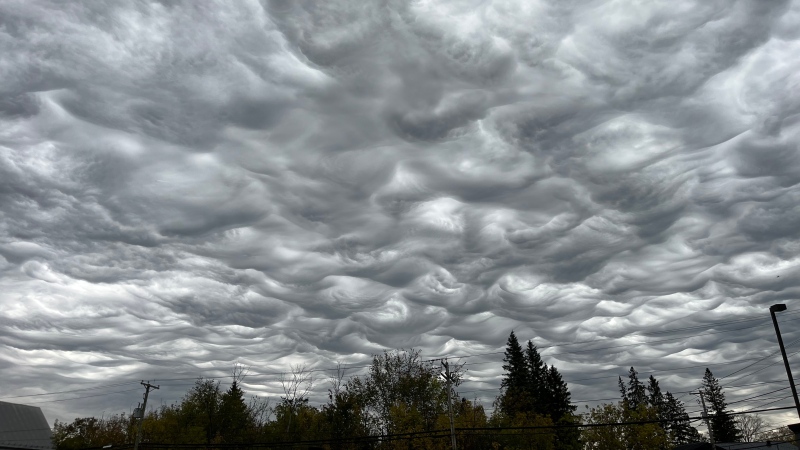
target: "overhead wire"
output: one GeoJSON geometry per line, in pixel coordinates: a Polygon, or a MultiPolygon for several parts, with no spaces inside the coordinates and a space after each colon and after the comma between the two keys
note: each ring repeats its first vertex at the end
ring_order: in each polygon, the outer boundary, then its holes
{"type": "Polygon", "coordinates": [[[90,395],[68,398],[62,399],[58,399],[44,400],[33,402],[28,402],[25,404],[37,404],[59,402],[68,401],[95,397],[112,395],[116,394],[140,391],[140,388],[126,390],[122,391],[108,392],[90,395]]]}
{"type": "Polygon", "coordinates": [[[29,394],[1,397],[4,399],[10,399],[30,397],[46,396],[64,393],[70,393],[83,391],[96,390],[104,388],[113,387],[117,387],[122,386],[133,383],[139,383],[132,381],[122,382],[113,384],[83,388],[60,391],[49,392],[45,393],[29,394]]]}
{"type": "MultiPolygon", "coordinates": [[[[100,390],[105,388],[123,386],[136,381],[127,381],[119,383],[77,389],[2,397],[4,399],[11,399],[44,396],[77,392],[100,390]]],[[[612,346],[552,353],[546,356],[583,353],[593,351],[661,343],[687,338],[682,336],[647,342],[623,344],[612,346]]],[[[234,377],[231,375],[225,376],[204,376],[165,378],[158,378],[153,380],[166,382],[175,381],[197,380],[199,378],[220,380],[234,377]]],[[[711,367],[732,364],[753,359],[752,357],[726,363],[704,364],[654,371],[654,373],[685,370],[691,368],[706,366],[711,367]]],[[[658,330],[640,335],[645,337],[649,334],[660,334],[698,329],[702,327],[708,328],[708,325],[696,326],[665,330],[658,330]]],[[[560,343],[539,347],[543,349],[617,339],[620,338],[610,338],[566,343],[560,343]]],[[[287,371],[271,371],[249,374],[246,378],[257,378],[278,375],[286,375],[287,371]]],[[[758,325],[713,331],[692,336],[690,337],[698,337],[717,334],[751,328],[758,325]]],[[[751,364],[729,374],[722,378],[726,378],[741,372],[777,354],[773,353],[765,357],[760,358],[751,364]]],[[[503,353],[502,351],[479,354],[452,356],[447,358],[468,358],[503,353]]],[[[608,375],[604,376],[584,378],[564,381],[571,382],[584,381],[593,379],[612,378],[618,375],[608,375]]],[[[715,324],[719,326],[763,319],[740,319],[715,324]]],[[[303,371],[309,373],[338,370],[336,368],[311,368],[303,371]]],[[[366,365],[350,366],[345,365],[340,368],[347,370],[369,368],[371,364],[366,365]]],[[[497,363],[492,361],[465,363],[465,366],[497,363]]],[[[83,398],[88,398],[94,396],[84,396],[50,401],[65,401],[83,398]]],[[[192,383],[180,383],[174,384],[166,383],[167,386],[177,386],[188,385],[192,383]]],[[[425,362],[437,361],[443,358],[424,359],[425,362]]],[[[783,316],[800,313],[799,311],[785,314],[783,316]]],[[[107,394],[134,391],[133,390],[113,392],[107,394]]],[[[799,338],[790,343],[790,345],[800,340],[799,338]]],[[[479,391],[474,389],[463,393],[479,391]]],[[[743,376],[750,376],[758,371],[743,376]]],[[[758,370],[764,370],[768,366],[758,370]]]]}

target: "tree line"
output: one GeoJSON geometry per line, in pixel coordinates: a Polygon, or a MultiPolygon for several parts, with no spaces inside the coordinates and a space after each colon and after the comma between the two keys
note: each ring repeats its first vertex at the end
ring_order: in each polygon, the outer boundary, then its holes
{"type": "MultiPolygon", "coordinates": [[[[626,381],[619,377],[620,401],[600,405],[578,414],[567,384],[555,366],[546,364],[531,340],[523,347],[512,331],[508,339],[503,360],[504,375],[490,415],[479,402],[456,395],[464,374],[463,366],[451,366],[450,383],[443,378],[438,361],[421,359],[419,350],[396,350],[374,355],[366,375],[348,377],[341,365],[330,378],[327,403],[312,407],[308,397],[314,381],[310,371],[298,365],[280,379],[284,394],[274,401],[260,396],[247,400],[242,385],[247,370],[235,365],[231,384],[224,390],[218,380],[199,378],[178,402],[147,411],[142,421],[142,448],[152,445],[194,445],[206,448],[304,442],[310,447],[330,449],[451,449],[450,434],[451,413],[458,449],[615,450],[658,450],[707,439],[697,431],[683,403],[670,392],[662,392],[657,379],[651,376],[646,383],[641,382],[635,369],[631,367],[626,381]]],[[[52,439],[57,450],[75,450],[108,446],[130,446],[135,439],[136,419],[124,413],[98,419],[94,417],[76,418],[72,423],[55,422],[52,439]]],[[[762,419],[760,428],[735,420],[728,410],[721,385],[707,368],[701,388],[709,407],[711,429],[717,442],[736,442],[755,438],[769,426],[762,419]]]]}

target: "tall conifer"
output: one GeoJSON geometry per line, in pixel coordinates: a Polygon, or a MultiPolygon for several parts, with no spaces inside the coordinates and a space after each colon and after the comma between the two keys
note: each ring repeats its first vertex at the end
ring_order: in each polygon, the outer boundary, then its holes
{"type": "MultiPolygon", "coordinates": [[[[503,367],[505,374],[501,382],[501,392],[495,404],[502,414],[501,419],[514,421],[520,414],[527,420],[546,420],[556,424],[573,424],[579,419],[572,414],[576,408],[572,403],[568,386],[557,369],[544,363],[535,345],[529,340],[524,351],[513,331],[507,341],[503,367]]],[[[554,434],[555,450],[576,450],[580,448],[580,431],[574,427],[561,427],[554,434]]]]}
{"type": "Polygon", "coordinates": [[[669,431],[668,435],[673,446],[701,442],[702,438],[697,429],[692,425],[688,414],[683,403],[677,399],[668,391],[664,397],[667,414],[667,418],[669,421],[669,431]]]}
{"type": "Polygon", "coordinates": [[[741,434],[733,417],[728,414],[726,401],[721,387],[718,380],[713,375],[711,371],[707,368],[703,378],[701,390],[704,396],[711,414],[711,425],[716,442],[739,442],[741,438],[741,434]]]}
{"type": "Polygon", "coordinates": [[[683,403],[679,401],[669,392],[663,394],[657,379],[651,375],[648,380],[647,391],[647,400],[650,406],[655,410],[658,420],[662,421],[661,426],[665,431],[670,442],[674,446],[691,443],[700,442],[701,437],[698,431],[692,426],[688,415],[685,410],[683,403]]]}
{"type": "Polygon", "coordinates": [[[528,376],[526,384],[526,388],[530,403],[531,409],[536,413],[548,416],[550,411],[548,403],[552,400],[549,395],[547,383],[548,375],[547,365],[544,364],[538,351],[529,339],[525,352],[528,376]]]}
{"type": "Polygon", "coordinates": [[[529,374],[527,362],[522,348],[513,330],[508,338],[505,352],[503,369],[505,370],[505,374],[501,382],[501,393],[498,401],[500,410],[509,417],[513,417],[516,413],[523,412],[529,409],[531,405],[527,391],[529,374]]]}
{"type": "Polygon", "coordinates": [[[629,371],[627,387],[624,385],[621,378],[619,379],[620,391],[624,401],[631,410],[636,410],[641,405],[648,405],[648,400],[645,386],[638,378],[638,373],[632,366],[629,371]]]}
{"type": "Polygon", "coordinates": [[[571,396],[567,384],[563,379],[561,375],[555,366],[551,366],[547,369],[546,390],[548,394],[549,406],[548,412],[555,423],[560,420],[565,416],[575,411],[576,407],[571,401],[571,396]]]}

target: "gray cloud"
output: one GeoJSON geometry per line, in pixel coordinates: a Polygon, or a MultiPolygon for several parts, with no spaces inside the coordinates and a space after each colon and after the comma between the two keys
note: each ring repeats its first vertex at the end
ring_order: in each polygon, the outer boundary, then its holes
{"type": "MultiPolygon", "coordinates": [[[[0,373],[5,381],[1,398],[106,385],[107,397],[60,394],[44,407],[49,419],[127,409],[137,399],[135,379],[165,379],[160,400],[174,402],[196,375],[223,376],[236,359],[252,366],[251,392],[275,395],[279,390],[275,373],[301,362],[322,370],[341,360],[359,366],[384,348],[419,347],[426,356],[469,355],[469,381],[462,388],[489,401],[498,382],[502,346],[510,330],[535,341],[564,372],[577,400],[614,397],[615,377],[632,365],[661,377],[667,390],[684,391],[696,386],[707,363],[721,376],[743,366],[739,358],[767,356],[775,347],[765,312],[768,305],[797,298],[800,97],[797,93],[800,7],[794,2],[685,2],[650,3],[473,1],[387,2],[248,1],[235,4],[182,2],[76,3],[17,1],[0,4],[0,242],[0,373]],[[732,320],[763,317],[758,327],[732,320]]],[[[781,379],[779,365],[758,373],[766,379],[781,379]]],[[[783,317],[789,342],[795,317],[783,317]]],[[[734,400],[761,390],[731,392],[734,400]]]]}

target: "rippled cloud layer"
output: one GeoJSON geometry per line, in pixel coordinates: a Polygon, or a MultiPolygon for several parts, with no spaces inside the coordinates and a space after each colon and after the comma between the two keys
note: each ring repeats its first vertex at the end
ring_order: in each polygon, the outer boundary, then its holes
{"type": "MultiPolygon", "coordinates": [[[[251,367],[250,393],[277,394],[276,373],[300,362],[324,370],[339,361],[358,366],[385,348],[417,347],[430,357],[473,355],[464,395],[493,397],[500,371],[500,353],[510,330],[538,344],[571,381],[576,400],[614,396],[615,377],[631,366],[660,377],[667,390],[684,391],[697,387],[703,368],[669,372],[677,367],[719,364],[718,375],[735,371],[737,359],[767,356],[775,347],[766,307],[782,301],[796,311],[800,285],[800,3],[779,1],[581,2],[562,1],[425,1],[59,2],[15,0],[0,3],[0,345],[1,399],[44,404],[49,419],[127,409],[138,400],[135,380],[224,376],[235,360],[251,367]],[[61,397],[16,397],[70,390],[61,397]]],[[[157,394],[168,404],[185,388],[177,379],[157,394]]],[[[782,317],[789,343],[798,319],[782,317]]],[[[778,364],[759,376],[781,378],[778,364]]]]}

